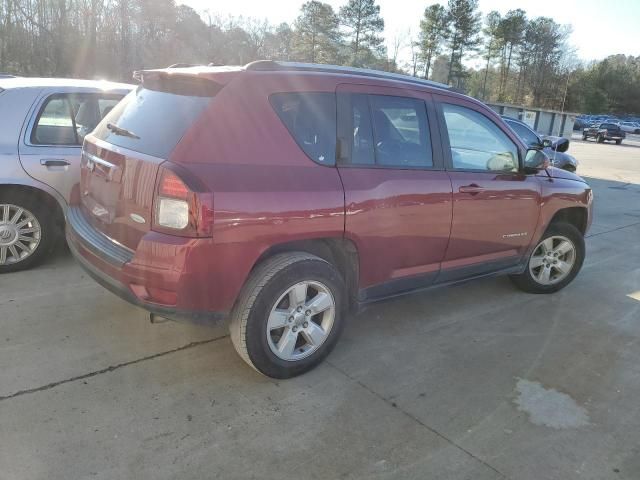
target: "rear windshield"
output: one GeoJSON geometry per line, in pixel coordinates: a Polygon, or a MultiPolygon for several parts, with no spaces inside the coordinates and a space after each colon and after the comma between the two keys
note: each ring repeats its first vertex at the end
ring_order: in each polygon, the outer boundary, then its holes
{"type": "Polygon", "coordinates": [[[188,129],[208,105],[213,97],[181,95],[152,90],[139,87],[135,91],[126,96],[105,118],[98,126],[94,132],[95,137],[111,144],[142,153],[167,159],[188,129]],[[117,128],[108,129],[108,123],[117,128]],[[118,130],[117,134],[112,130],[118,130]]]}

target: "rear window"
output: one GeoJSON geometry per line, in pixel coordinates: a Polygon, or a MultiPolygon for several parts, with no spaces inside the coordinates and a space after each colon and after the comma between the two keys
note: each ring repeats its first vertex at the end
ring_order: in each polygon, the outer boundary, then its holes
{"type": "Polygon", "coordinates": [[[282,93],[271,95],[270,100],[272,105],[279,117],[302,150],[313,160],[324,165],[334,165],[336,148],[336,108],[335,93],[282,93]]]}
{"type": "Polygon", "coordinates": [[[213,97],[201,96],[192,96],[169,93],[139,87],[135,91],[126,96],[119,104],[112,108],[104,120],[99,124],[94,133],[96,137],[111,144],[149,155],[162,158],[168,158],[184,134],[205,109],[213,97]],[[130,135],[123,134],[121,129],[118,135],[106,126],[111,124],[132,134],[130,135]]]}

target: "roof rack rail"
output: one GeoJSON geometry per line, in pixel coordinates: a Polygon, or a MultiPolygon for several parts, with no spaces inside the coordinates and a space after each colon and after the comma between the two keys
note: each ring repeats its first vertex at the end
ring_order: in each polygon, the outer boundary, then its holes
{"type": "Polygon", "coordinates": [[[247,64],[244,68],[248,71],[301,71],[331,73],[362,76],[367,77],[394,80],[449,90],[453,90],[450,86],[445,84],[433,81],[416,78],[409,75],[345,66],[292,62],[288,62],[268,60],[259,60],[247,64]]]}

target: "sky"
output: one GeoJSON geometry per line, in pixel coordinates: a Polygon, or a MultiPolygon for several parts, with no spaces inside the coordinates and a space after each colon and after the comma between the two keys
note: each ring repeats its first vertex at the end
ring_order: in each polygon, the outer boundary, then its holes
{"type": "MultiPolygon", "coordinates": [[[[583,61],[598,60],[614,54],[640,55],[640,0],[479,0],[480,11],[484,14],[497,9],[502,15],[511,9],[521,8],[526,11],[529,17],[548,16],[552,18],[558,23],[571,25],[573,30],[569,41],[577,50],[578,57],[583,61]]],[[[291,22],[297,17],[304,0],[229,0],[225,1],[199,0],[177,0],[177,3],[185,3],[200,12],[208,10],[213,14],[250,17],[258,19],[267,19],[270,23],[291,22]]],[[[389,48],[394,37],[405,35],[409,32],[413,35],[417,34],[420,19],[426,6],[435,3],[446,4],[446,1],[437,2],[426,0],[378,0],[385,23],[385,37],[389,48]]],[[[323,0],[336,10],[348,0],[323,0]]]]}

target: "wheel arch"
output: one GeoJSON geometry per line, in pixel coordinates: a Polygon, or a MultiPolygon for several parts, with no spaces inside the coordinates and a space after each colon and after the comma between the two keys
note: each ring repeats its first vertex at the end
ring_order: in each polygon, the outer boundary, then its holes
{"type": "Polygon", "coordinates": [[[588,213],[586,207],[568,207],[559,210],[556,212],[549,223],[549,225],[562,222],[564,223],[568,223],[574,226],[585,236],[588,225],[588,213]]]}
{"type": "Polygon", "coordinates": [[[66,203],[62,200],[56,192],[46,190],[30,184],[22,183],[0,183],[0,192],[24,192],[35,196],[52,209],[56,225],[61,231],[64,228],[66,203]]]}
{"type": "Polygon", "coordinates": [[[285,242],[273,245],[263,252],[254,263],[251,270],[253,272],[259,264],[277,254],[292,252],[303,252],[318,256],[335,266],[339,271],[347,286],[349,303],[350,308],[355,306],[357,302],[357,294],[359,281],[359,255],[356,245],[350,239],[330,237],[326,238],[309,239],[285,242]]]}

